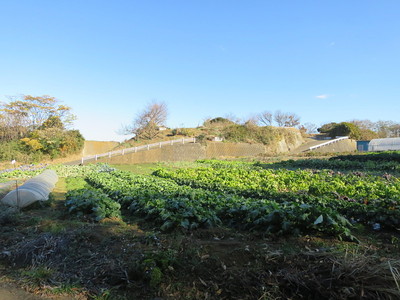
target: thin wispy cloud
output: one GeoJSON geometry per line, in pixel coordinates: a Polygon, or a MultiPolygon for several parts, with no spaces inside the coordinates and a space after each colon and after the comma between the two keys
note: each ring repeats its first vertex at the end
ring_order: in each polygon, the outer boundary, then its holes
{"type": "Polygon", "coordinates": [[[315,96],[315,98],[320,99],[326,99],[331,96],[327,94],[323,94],[315,96]]]}

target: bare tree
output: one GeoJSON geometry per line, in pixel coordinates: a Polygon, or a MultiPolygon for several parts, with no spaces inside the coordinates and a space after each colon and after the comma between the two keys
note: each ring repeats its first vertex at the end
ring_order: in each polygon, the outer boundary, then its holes
{"type": "Polygon", "coordinates": [[[278,127],[283,127],[285,123],[286,116],[285,113],[284,113],[279,110],[275,112],[273,117],[275,122],[277,123],[278,127]]]}
{"type": "Polygon", "coordinates": [[[8,108],[8,104],[4,103],[0,103],[0,141],[10,141],[16,139],[22,138],[27,134],[29,125],[30,124],[27,116],[27,112],[23,110],[16,110],[8,108]]]}
{"type": "Polygon", "coordinates": [[[23,96],[10,97],[10,103],[0,103],[0,112],[2,115],[16,126],[23,126],[28,127],[29,130],[33,130],[37,129],[47,120],[52,117],[58,117],[65,126],[71,125],[76,118],[71,112],[71,108],[67,106],[60,104],[60,101],[54,97],[46,95],[41,96],[21,95],[23,96]]]}
{"type": "Polygon", "coordinates": [[[382,121],[382,120],[375,123],[375,128],[374,128],[378,135],[383,138],[388,137],[396,137],[400,136],[400,124],[393,121],[382,121]]]}
{"type": "Polygon", "coordinates": [[[278,127],[294,127],[299,125],[300,123],[300,117],[293,113],[284,113],[279,110],[277,111],[276,111],[273,117],[275,122],[277,123],[278,127]]]}
{"type": "Polygon", "coordinates": [[[256,127],[258,126],[258,115],[254,114],[250,114],[247,118],[243,119],[243,124],[247,126],[256,127]]]}
{"type": "Polygon", "coordinates": [[[131,126],[127,126],[124,130],[126,134],[133,134],[136,140],[143,139],[149,140],[154,138],[158,136],[160,127],[165,125],[168,113],[167,105],[163,102],[157,102],[153,101],[146,106],[144,110],[138,113],[131,126]]]}
{"type": "Polygon", "coordinates": [[[367,119],[365,120],[359,120],[355,119],[348,122],[354,124],[357,126],[361,129],[368,130],[374,130],[375,124],[375,123],[367,119]]]}
{"type": "Polygon", "coordinates": [[[314,134],[318,132],[317,129],[318,126],[316,124],[310,123],[306,123],[301,127],[303,127],[306,132],[306,133],[310,134],[314,134]]]}
{"type": "Polygon", "coordinates": [[[286,113],[285,116],[284,126],[287,127],[294,127],[299,125],[300,123],[300,117],[293,113],[286,113]]]}
{"type": "Polygon", "coordinates": [[[263,125],[267,126],[271,126],[273,121],[273,117],[272,113],[268,111],[265,111],[257,115],[258,119],[258,122],[262,124],[263,125]]]}

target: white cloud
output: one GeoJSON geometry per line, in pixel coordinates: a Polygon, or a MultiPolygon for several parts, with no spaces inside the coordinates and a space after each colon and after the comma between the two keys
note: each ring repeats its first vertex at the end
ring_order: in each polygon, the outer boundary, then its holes
{"type": "Polygon", "coordinates": [[[323,94],[315,96],[315,98],[320,99],[326,99],[331,96],[327,94],[323,94]]]}

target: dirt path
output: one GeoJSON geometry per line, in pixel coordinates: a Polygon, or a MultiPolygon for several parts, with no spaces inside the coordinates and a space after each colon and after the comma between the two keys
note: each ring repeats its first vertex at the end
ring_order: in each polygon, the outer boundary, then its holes
{"type": "Polygon", "coordinates": [[[8,283],[0,282],[0,300],[51,300],[49,299],[56,300],[80,300],[85,299],[87,298],[77,297],[79,296],[74,297],[73,295],[69,296],[61,295],[56,295],[47,297],[43,297],[35,295],[26,291],[21,288],[16,287],[8,283]]]}
{"type": "Polygon", "coordinates": [[[33,295],[23,290],[24,289],[17,288],[7,283],[4,283],[0,282],[0,299],[3,300],[40,300],[44,299],[44,298],[33,295]]]}

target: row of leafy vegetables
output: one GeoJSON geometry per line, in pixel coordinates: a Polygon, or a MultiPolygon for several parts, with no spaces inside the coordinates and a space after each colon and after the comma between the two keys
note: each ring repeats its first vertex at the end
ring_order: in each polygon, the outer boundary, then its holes
{"type": "Polygon", "coordinates": [[[163,168],[157,170],[151,176],[139,175],[128,172],[115,170],[110,172],[92,172],[86,177],[92,188],[100,194],[96,196],[84,189],[71,192],[68,196],[67,204],[72,212],[80,209],[78,203],[89,203],[90,199],[97,198],[102,205],[91,204],[92,208],[85,208],[87,212],[97,213],[96,219],[120,215],[120,207],[134,214],[142,215],[158,224],[163,231],[175,228],[182,228],[190,230],[197,228],[223,225],[246,230],[255,230],[270,234],[306,234],[312,232],[321,232],[352,239],[351,230],[357,223],[373,227],[377,224],[382,228],[397,229],[400,225],[400,180],[396,177],[336,173],[331,171],[280,170],[267,170],[256,167],[244,167],[239,163],[204,161],[194,168],[169,169],[163,168]],[[82,201],[78,200],[81,193],[82,201]]]}
{"type": "Polygon", "coordinates": [[[400,170],[400,151],[388,151],[384,152],[368,152],[356,154],[331,156],[329,159],[304,159],[294,160],[292,159],[275,163],[269,164],[257,162],[253,164],[267,168],[306,168],[323,169],[346,170],[356,170],[369,172],[373,171],[378,172],[393,172],[398,173],[400,170]]]}
{"type": "Polygon", "coordinates": [[[307,170],[265,169],[266,165],[250,162],[200,161],[192,167],[176,168],[160,168],[151,175],[139,175],[124,171],[115,170],[105,165],[75,166],[54,166],[60,176],[69,178],[83,178],[87,181],[70,190],[67,194],[66,205],[70,213],[98,221],[104,218],[121,217],[121,212],[141,215],[157,224],[161,230],[170,230],[177,228],[192,230],[197,228],[223,225],[246,230],[254,230],[268,234],[307,234],[311,232],[319,232],[352,239],[352,228],[360,224],[375,228],[398,229],[400,225],[400,181],[398,177],[389,175],[375,176],[357,172],[346,174],[329,170],[307,170]]]}

